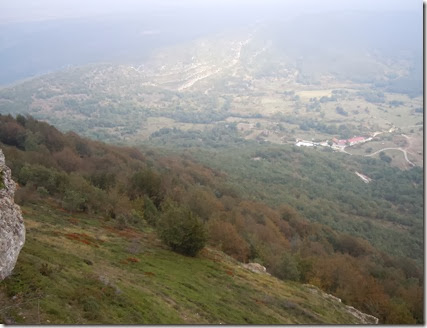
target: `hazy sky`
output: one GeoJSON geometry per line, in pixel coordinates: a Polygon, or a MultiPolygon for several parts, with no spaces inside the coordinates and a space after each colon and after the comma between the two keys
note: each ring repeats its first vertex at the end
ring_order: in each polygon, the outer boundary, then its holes
{"type": "Polygon", "coordinates": [[[149,13],[170,12],[185,10],[192,11],[196,14],[200,12],[207,12],[212,8],[223,8],[228,14],[239,15],[253,14],[264,15],[274,14],[279,16],[281,12],[287,15],[295,15],[303,13],[348,10],[381,11],[422,11],[423,2],[419,0],[291,0],[161,0],[36,0],[15,0],[11,1],[4,0],[0,1],[0,22],[4,23],[15,22],[83,17],[91,17],[95,16],[137,14],[139,12],[149,13]]]}
{"type": "Polygon", "coordinates": [[[308,44],[309,48],[326,44],[343,45],[356,47],[369,44],[378,48],[389,50],[414,48],[413,44],[421,45],[423,0],[0,0],[0,83],[9,83],[19,79],[61,69],[73,65],[84,65],[88,63],[114,61],[140,63],[154,50],[190,41],[200,37],[251,27],[257,22],[271,23],[271,29],[264,31],[269,37],[284,40],[298,49],[296,42],[308,44]],[[320,32],[321,38],[312,36],[321,26],[325,32],[320,32]],[[285,27],[288,23],[295,28],[285,27]],[[403,11],[411,14],[400,15],[403,11]],[[282,34],[284,30],[293,32],[282,34]]]}

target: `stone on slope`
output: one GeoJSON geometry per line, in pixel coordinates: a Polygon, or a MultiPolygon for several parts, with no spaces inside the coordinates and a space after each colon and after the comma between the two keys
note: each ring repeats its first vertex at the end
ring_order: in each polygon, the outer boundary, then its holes
{"type": "Polygon", "coordinates": [[[1,149],[0,150],[0,281],[10,275],[16,263],[19,253],[23,246],[25,241],[25,228],[21,211],[19,206],[14,203],[14,196],[16,188],[16,183],[12,180],[11,171],[5,164],[5,158],[1,149]]]}

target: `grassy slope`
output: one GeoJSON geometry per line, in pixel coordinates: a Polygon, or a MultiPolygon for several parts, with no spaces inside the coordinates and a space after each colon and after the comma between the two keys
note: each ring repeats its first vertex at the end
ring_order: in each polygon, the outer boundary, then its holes
{"type": "Polygon", "coordinates": [[[234,260],[219,252],[206,248],[195,259],[173,253],[165,248],[146,226],[139,230],[119,229],[103,219],[81,214],[72,216],[51,203],[34,204],[22,207],[27,231],[27,239],[12,275],[0,283],[0,321],[22,323],[51,323],[60,324],[107,323],[174,324],[183,323],[276,324],[299,323],[358,323],[357,319],[345,311],[343,304],[322,297],[319,292],[300,284],[280,281],[272,276],[253,273],[245,269],[234,260]]]}

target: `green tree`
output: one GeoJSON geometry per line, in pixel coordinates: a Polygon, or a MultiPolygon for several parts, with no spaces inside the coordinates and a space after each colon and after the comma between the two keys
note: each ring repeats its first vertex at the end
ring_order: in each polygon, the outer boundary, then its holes
{"type": "Polygon", "coordinates": [[[301,276],[300,272],[298,268],[298,263],[294,257],[289,253],[284,253],[281,260],[278,264],[278,265],[273,268],[273,272],[272,273],[279,278],[284,280],[288,280],[299,281],[301,277],[299,276],[301,276]]]}
{"type": "Polygon", "coordinates": [[[157,231],[159,236],[163,241],[167,245],[174,251],[185,255],[194,256],[203,248],[206,242],[206,233],[203,223],[190,210],[170,201],[163,206],[163,211],[159,217],[157,224],[157,231]]]}
{"type": "Polygon", "coordinates": [[[149,169],[145,169],[138,172],[133,175],[131,180],[130,187],[130,196],[135,197],[147,195],[154,203],[158,208],[162,202],[164,193],[161,185],[162,183],[161,176],[155,172],[149,169]]]}
{"type": "Polygon", "coordinates": [[[158,211],[156,207],[152,201],[148,196],[144,196],[143,201],[143,207],[144,217],[146,220],[150,225],[155,225],[157,217],[158,217],[158,211]]]}
{"type": "Polygon", "coordinates": [[[385,162],[387,163],[391,163],[392,159],[392,158],[387,155],[386,155],[382,150],[379,154],[380,159],[385,162]]]}
{"type": "Polygon", "coordinates": [[[416,321],[407,307],[407,305],[403,302],[397,299],[392,299],[389,305],[387,316],[385,322],[387,324],[414,324],[418,323],[416,321]]]}
{"type": "Polygon", "coordinates": [[[63,205],[66,210],[73,211],[84,211],[86,207],[86,202],[87,200],[85,196],[78,191],[74,190],[67,190],[63,198],[63,205]]]}

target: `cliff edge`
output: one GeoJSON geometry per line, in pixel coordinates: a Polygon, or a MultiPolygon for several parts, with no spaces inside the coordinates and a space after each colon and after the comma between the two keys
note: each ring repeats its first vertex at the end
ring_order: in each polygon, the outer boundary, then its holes
{"type": "Polygon", "coordinates": [[[11,171],[5,164],[5,158],[1,149],[0,150],[0,281],[10,275],[16,263],[19,253],[25,242],[25,228],[21,211],[19,206],[14,203],[14,196],[16,188],[16,183],[12,180],[11,171]]]}

